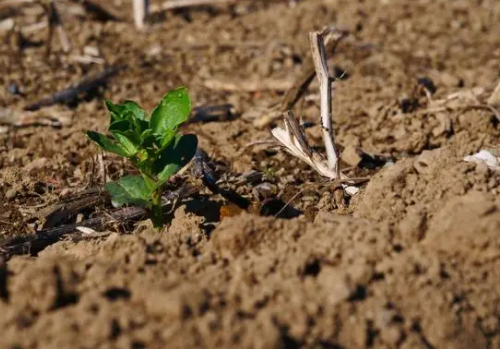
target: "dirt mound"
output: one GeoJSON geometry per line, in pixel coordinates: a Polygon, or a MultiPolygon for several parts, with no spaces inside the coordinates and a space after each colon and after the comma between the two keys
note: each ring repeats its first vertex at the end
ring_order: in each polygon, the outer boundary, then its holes
{"type": "Polygon", "coordinates": [[[469,153],[456,146],[450,146],[431,151],[425,151],[419,156],[401,161],[381,171],[373,177],[359,201],[355,215],[377,221],[388,222],[394,226],[396,237],[403,245],[411,244],[424,238],[430,221],[449,198],[460,196],[472,191],[498,193],[500,182],[500,172],[491,171],[483,164],[471,164],[463,161],[463,155],[469,153]]]}
{"type": "Polygon", "coordinates": [[[111,236],[99,243],[89,242],[59,244],[42,253],[36,260],[16,258],[9,263],[6,298],[0,305],[2,316],[2,341],[6,347],[71,346],[73,342],[90,348],[103,345],[136,347],[153,346],[185,347],[208,346],[254,348],[298,347],[347,348],[383,347],[418,348],[438,347],[455,348],[491,348],[499,343],[500,288],[498,284],[500,265],[500,202],[491,195],[474,191],[467,195],[451,199],[431,218],[425,238],[406,249],[399,248],[388,225],[378,225],[362,219],[323,213],[312,224],[300,219],[287,221],[244,215],[227,219],[213,232],[209,242],[204,239],[196,217],[179,213],[168,231],[161,233],[145,228],[128,237],[111,236]],[[27,335],[19,338],[19,330],[27,335]]]}

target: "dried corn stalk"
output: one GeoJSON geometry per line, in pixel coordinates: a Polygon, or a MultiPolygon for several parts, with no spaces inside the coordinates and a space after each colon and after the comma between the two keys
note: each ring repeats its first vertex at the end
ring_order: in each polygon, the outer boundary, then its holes
{"type": "Polygon", "coordinates": [[[330,179],[344,182],[343,186],[346,192],[350,195],[354,195],[359,189],[350,185],[350,179],[341,173],[339,167],[339,153],[334,140],[331,103],[332,89],[333,78],[329,75],[326,60],[324,37],[335,30],[332,28],[328,28],[320,32],[314,32],[310,33],[310,38],[311,48],[316,70],[320,85],[321,109],[321,124],[323,132],[323,139],[326,150],[327,158],[310,147],[308,143],[303,129],[296,118],[291,111],[284,112],[284,122],[285,128],[276,127],[271,131],[273,136],[285,147],[288,152],[310,165],[314,169],[321,175],[330,179]]]}

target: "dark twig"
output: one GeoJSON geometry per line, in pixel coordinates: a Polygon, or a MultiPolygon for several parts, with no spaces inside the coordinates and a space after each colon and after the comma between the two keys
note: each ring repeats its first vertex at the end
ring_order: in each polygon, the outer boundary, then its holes
{"type": "Polygon", "coordinates": [[[77,227],[85,227],[93,229],[102,229],[114,222],[125,222],[139,219],[146,214],[144,209],[136,207],[130,207],[118,210],[108,216],[95,218],[90,219],[77,224],[64,225],[59,227],[41,230],[34,234],[17,236],[9,239],[0,240],[0,256],[4,256],[8,260],[12,255],[29,254],[34,255],[50,245],[58,241],[65,236],[75,232],[77,227]]]}
{"type": "Polygon", "coordinates": [[[73,2],[79,3],[83,6],[86,11],[95,15],[97,19],[104,21],[118,21],[121,19],[120,16],[110,9],[104,6],[97,1],[93,0],[73,0],[73,2]]]}
{"type": "Polygon", "coordinates": [[[195,156],[193,160],[193,171],[194,175],[201,178],[205,186],[211,191],[215,194],[219,194],[223,197],[230,202],[235,204],[239,207],[246,210],[250,205],[250,201],[240,195],[232,190],[222,188],[217,184],[217,180],[216,175],[211,166],[209,157],[202,149],[198,149],[195,156]]]}
{"type": "MultiPolygon", "coordinates": [[[[92,218],[76,224],[70,224],[48,229],[41,230],[34,234],[19,235],[12,238],[0,238],[0,258],[8,259],[14,255],[29,254],[34,255],[41,251],[50,245],[57,242],[67,236],[72,236],[76,234],[80,234],[76,228],[83,227],[99,230],[105,229],[114,223],[118,223],[122,224],[127,222],[136,221],[146,216],[146,212],[143,208],[137,207],[127,207],[115,211],[107,215],[100,217],[92,218]]],[[[165,198],[163,206],[168,206],[172,200],[190,195],[192,192],[182,187],[177,190],[169,193],[165,198]]]]}
{"type": "Polygon", "coordinates": [[[231,110],[233,109],[233,105],[229,104],[223,104],[221,105],[205,106],[201,106],[194,108],[193,112],[193,116],[189,120],[190,123],[195,123],[200,122],[200,123],[216,121],[223,121],[230,120],[233,116],[231,110]]]}
{"type": "Polygon", "coordinates": [[[43,226],[44,229],[52,228],[60,225],[84,210],[94,207],[100,204],[103,204],[109,201],[109,197],[106,191],[101,187],[96,187],[77,194],[69,200],[62,201],[48,207],[36,213],[36,216],[43,218],[45,222],[43,226]]]}
{"type": "Polygon", "coordinates": [[[103,70],[103,71],[85,78],[78,83],[67,88],[57,92],[51,96],[42,99],[25,107],[25,110],[32,111],[40,109],[42,107],[53,105],[59,103],[66,103],[75,99],[79,94],[88,92],[104,84],[113,76],[119,73],[123,69],[126,67],[122,66],[113,66],[103,70]]]}

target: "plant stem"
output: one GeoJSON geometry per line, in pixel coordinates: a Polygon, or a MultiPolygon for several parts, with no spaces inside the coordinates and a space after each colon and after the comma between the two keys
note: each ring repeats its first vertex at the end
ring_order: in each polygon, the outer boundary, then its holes
{"type": "Polygon", "coordinates": [[[151,219],[155,228],[159,230],[160,229],[162,228],[165,222],[165,219],[161,200],[162,198],[161,196],[162,192],[161,188],[158,188],[153,194],[152,200],[153,204],[153,208],[151,214],[151,219]]]}

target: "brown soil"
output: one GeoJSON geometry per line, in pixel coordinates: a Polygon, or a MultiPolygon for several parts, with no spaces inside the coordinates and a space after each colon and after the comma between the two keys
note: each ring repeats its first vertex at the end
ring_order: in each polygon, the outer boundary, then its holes
{"type": "MultiPolygon", "coordinates": [[[[202,148],[228,173],[237,174],[252,170],[263,172],[264,191],[254,195],[256,183],[229,184],[252,201],[279,200],[304,213],[293,220],[259,216],[255,210],[221,220],[219,210],[226,200],[204,191],[179,203],[167,228],[157,233],[148,222],[113,228],[110,235],[97,239],[58,241],[35,256],[17,256],[0,265],[0,348],[424,348],[500,349],[500,172],[462,161],[464,156],[500,143],[500,126],[492,111],[473,107],[491,93],[500,75],[500,2],[493,0],[381,1],[303,0],[294,5],[280,1],[180,11],[156,17],[146,31],[138,32],[127,22],[102,22],[84,15],[64,22],[73,46],[71,54],[63,54],[56,39],[49,57],[45,57],[47,28],[27,33],[21,50],[18,36],[0,31],[0,107],[16,110],[102,69],[101,65],[77,63],[70,57],[82,54],[85,45],[97,47],[106,64],[128,65],[102,89],[68,105],[58,105],[39,111],[64,121],[61,126],[8,127],[0,136],[0,238],[33,232],[40,227],[37,211],[101,182],[96,163],[97,150],[83,135],[84,129],[104,130],[108,119],[101,98],[133,99],[149,109],[168,90],[180,84],[187,85],[196,106],[232,103],[234,115],[227,120],[190,124],[183,131],[197,133],[202,148]],[[278,103],[284,94],[265,85],[294,82],[309,55],[307,32],[332,24],[352,31],[330,63],[349,75],[335,84],[334,113],[335,130],[349,174],[371,178],[352,199],[345,201],[326,183],[310,169],[282,151],[249,143],[270,138],[269,127],[259,129],[253,126],[257,113],[278,103]],[[456,92],[475,91],[478,98],[464,97],[438,110],[435,103],[456,92]],[[241,84],[234,92],[208,88],[206,82],[216,80],[241,84]],[[357,148],[382,159],[381,163],[357,161],[357,148]],[[437,88],[429,98],[421,81],[426,76],[437,88]],[[7,92],[12,83],[22,88],[23,96],[7,92]],[[258,85],[257,91],[243,91],[253,84],[258,85]]],[[[120,159],[107,155],[103,158],[108,174],[114,179],[131,169],[120,159]]],[[[297,106],[298,115],[317,124],[318,104],[314,97],[297,106]]],[[[317,125],[306,131],[316,146],[321,146],[321,131],[317,125]]],[[[34,13],[17,13],[17,25],[27,26],[34,13]]],[[[81,217],[112,208],[102,204],[81,217]]],[[[315,97],[318,85],[314,82],[307,95],[315,97]]]]}

